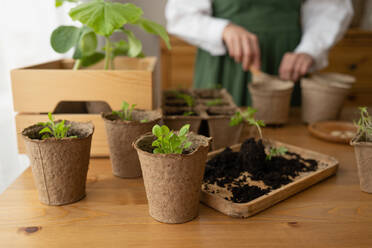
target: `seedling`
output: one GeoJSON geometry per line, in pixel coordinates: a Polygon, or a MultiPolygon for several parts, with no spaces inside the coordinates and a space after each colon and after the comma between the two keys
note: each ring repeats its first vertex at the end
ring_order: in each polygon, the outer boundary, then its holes
{"type": "Polygon", "coordinates": [[[254,114],[258,111],[257,110],[251,107],[247,107],[247,108],[245,111],[241,112],[239,111],[234,114],[234,116],[232,116],[230,122],[230,126],[236,126],[240,124],[245,121],[246,122],[251,125],[256,126],[257,129],[259,133],[259,135],[261,139],[263,138],[262,133],[261,127],[265,127],[265,123],[261,120],[257,120],[254,118],[254,114]]]}
{"type": "Polygon", "coordinates": [[[178,134],[174,132],[169,130],[169,128],[165,125],[162,126],[156,125],[153,127],[152,132],[157,138],[151,145],[156,148],[153,151],[154,154],[182,154],[185,149],[189,148],[192,144],[187,138],[190,126],[189,124],[185,124],[180,130],[178,134]]]}
{"type": "Polygon", "coordinates": [[[209,107],[222,105],[223,104],[223,100],[219,98],[218,99],[214,99],[207,102],[206,105],[209,107]]]}
{"type": "Polygon", "coordinates": [[[285,155],[288,151],[288,149],[284,147],[280,147],[276,148],[277,147],[272,147],[266,157],[266,160],[270,160],[273,158],[271,157],[277,156],[281,156],[285,155]]]}
{"type": "Polygon", "coordinates": [[[142,44],[140,40],[127,27],[127,25],[139,26],[148,33],[160,36],[164,41],[170,50],[170,40],[164,27],[156,23],[142,17],[143,13],[142,9],[131,3],[121,3],[102,0],[81,1],[79,0],[55,0],[56,7],[61,6],[65,1],[77,3],[77,6],[71,9],[69,13],[71,20],[78,21],[83,25],[81,27],[69,26],[61,26],[54,30],[51,36],[51,44],[53,49],[59,53],[65,53],[74,48],[73,58],[75,59],[74,69],[78,69],[83,66],[89,66],[105,59],[105,69],[114,69],[113,60],[116,56],[121,55],[132,57],[143,57],[142,44]],[[110,37],[115,33],[122,33],[127,39],[112,43],[110,37]],[[105,38],[104,54],[98,49],[97,36],[101,36],[105,38]]]}
{"type": "Polygon", "coordinates": [[[143,119],[139,122],[142,123],[146,123],[150,121],[147,119],[143,119]]]}
{"type": "MultiPolygon", "coordinates": [[[[41,130],[39,132],[42,136],[41,138],[42,140],[50,138],[54,138],[59,139],[66,138],[71,125],[65,125],[65,120],[63,120],[59,122],[55,122],[51,112],[49,112],[48,115],[49,121],[44,123],[40,123],[38,124],[45,127],[41,130]]],[[[77,138],[77,136],[69,136],[69,138],[77,138]]]]}
{"type": "Polygon", "coordinates": [[[372,139],[372,122],[371,115],[370,117],[368,111],[367,107],[359,107],[360,113],[360,120],[359,118],[358,122],[354,122],[358,129],[357,132],[359,136],[360,139],[366,141],[371,141],[372,139]]]}
{"type": "MultiPolygon", "coordinates": [[[[189,108],[191,109],[194,105],[194,98],[191,96],[187,94],[177,92],[176,94],[176,98],[181,99],[185,101],[188,107],[189,108]]],[[[192,111],[188,111],[183,113],[183,116],[190,116],[194,114],[194,112],[192,111]]]]}
{"type": "Polygon", "coordinates": [[[120,111],[113,111],[112,114],[119,116],[120,119],[124,121],[132,121],[132,113],[136,105],[137,104],[132,104],[130,107],[130,104],[124,101],[123,100],[122,106],[120,111]]]}

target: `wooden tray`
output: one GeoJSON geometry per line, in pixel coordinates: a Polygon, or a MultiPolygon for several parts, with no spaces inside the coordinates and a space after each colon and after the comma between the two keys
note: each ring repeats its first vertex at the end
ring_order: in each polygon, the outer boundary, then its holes
{"type": "Polygon", "coordinates": [[[339,121],[323,121],[321,122],[317,122],[310,125],[308,127],[309,132],[314,136],[323,140],[327,141],[340,143],[349,144],[351,140],[354,137],[343,137],[331,135],[333,131],[347,132],[351,132],[356,133],[357,131],[356,127],[351,122],[339,121]]]}
{"type": "MultiPolygon", "coordinates": [[[[238,217],[242,218],[251,216],[270,207],[279,202],[307,188],[336,173],[338,168],[338,161],[334,158],[320,153],[305,149],[279,142],[270,140],[265,140],[264,143],[265,146],[275,147],[284,146],[291,152],[297,153],[306,159],[313,159],[318,161],[318,170],[314,172],[301,173],[300,176],[296,177],[294,181],[278,189],[272,191],[247,203],[235,203],[225,199],[217,194],[212,194],[202,189],[201,200],[204,204],[232,217],[238,217]]],[[[224,150],[220,148],[220,150],[209,153],[208,160],[224,150]]],[[[239,151],[241,144],[230,147],[234,151],[239,151]]]]}

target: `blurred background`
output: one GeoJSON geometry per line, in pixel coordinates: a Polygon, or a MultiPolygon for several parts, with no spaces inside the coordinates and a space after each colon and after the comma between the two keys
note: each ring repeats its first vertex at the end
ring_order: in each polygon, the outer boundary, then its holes
{"type": "MultiPolygon", "coordinates": [[[[0,160],[0,193],[28,167],[28,161],[26,156],[18,154],[12,101],[10,77],[10,70],[12,69],[59,59],[71,55],[60,55],[54,52],[50,45],[50,35],[57,26],[71,23],[68,12],[72,5],[67,3],[62,8],[55,9],[54,0],[9,0],[3,1],[0,10],[0,27],[2,31],[0,38],[0,160]]],[[[358,99],[365,102],[371,101],[372,87],[371,81],[372,77],[372,0],[354,0],[355,16],[350,28],[343,40],[333,48],[330,54],[330,65],[326,70],[350,74],[358,78],[350,98],[352,100],[358,99]]],[[[192,84],[196,48],[182,41],[175,37],[171,37],[173,50],[167,50],[157,37],[135,30],[137,37],[143,41],[145,55],[160,57],[161,61],[156,68],[155,79],[155,84],[160,85],[164,88],[174,88],[179,86],[188,87],[192,84]]],[[[159,23],[165,25],[164,11],[166,0],[134,0],[121,2],[132,2],[143,8],[146,17],[159,23]]]]}

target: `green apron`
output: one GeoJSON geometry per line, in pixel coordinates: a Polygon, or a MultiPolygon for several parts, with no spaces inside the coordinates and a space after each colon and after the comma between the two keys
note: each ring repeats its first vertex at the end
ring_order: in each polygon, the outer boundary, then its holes
{"type": "MultiPolygon", "coordinates": [[[[302,0],[213,0],[213,16],[216,17],[226,19],[235,24],[243,27],[249,31],[254,33],[258,36],[261,53],[261,70],[272,75],[278,75],[278,71],[283,55],[287,52],[293,51],[297,46],[301,39],[301,28],[300,13],[302,0]]],[[[251,81],[251,76],[249,72],[243,71],[241,63],[237,63],[228,54],[221,56],[212,56],[209,52],[199,49],[197,55],[194,79],[194,88],[215,88],[220,85],[231,93],[236,103],[241,106],[245,105],[247,106],[251,105],[251,99],[247,87],[247,83],[251,81]]],[[[292,99],[292,105],[300,105],[300,93],[299,84],[296,84],[292,99]]]]}

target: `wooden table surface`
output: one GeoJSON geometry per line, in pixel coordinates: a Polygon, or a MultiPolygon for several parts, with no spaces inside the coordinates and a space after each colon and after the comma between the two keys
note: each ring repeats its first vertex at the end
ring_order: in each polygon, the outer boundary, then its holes
{"type": "Polygon", "coordinates": [[[78,203],[60,207],[43,206],[38,200],[30,169],[17,179],[0,197],[0,247],[146,247],[302,247],[359,247],[372,247],[372,195],[360,191],[355,160],[352,146],[328,143],[309,136],[305,125],[294,124],[279,128],[265,128],[266,137],[321,152],[336,157],[340,162],[338,174],[248,219],[234,219],[201,204],[199,217],[195,220],[185,224],[172,225],[159,223],[150,217],[142,179],[121,179],[114,177],[111,172],[109,159],[92,159],[88,176],[87,189],[87,197],[78,203]]]}

